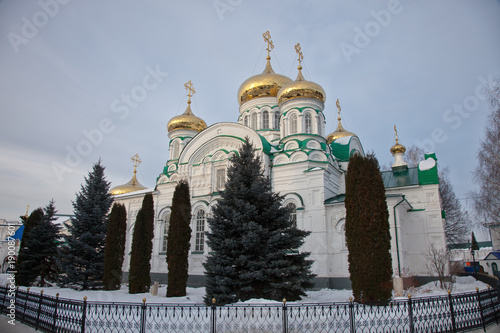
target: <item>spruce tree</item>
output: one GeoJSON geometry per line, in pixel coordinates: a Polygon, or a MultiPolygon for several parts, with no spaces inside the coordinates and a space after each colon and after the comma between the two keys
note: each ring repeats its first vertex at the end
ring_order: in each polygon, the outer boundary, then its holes
{"type": "Polygon", "coordinates": [[[182,179],[176,186],[173,196],[169,227],[167,237],[167,254],[168,274],[167,297],[174,297],[185,296],[188,277],[188,258],[190,246],[191,230],[190,226],[191,216],[191,208],[188,182],[182,179]]]}
{"type": "Polygon", "coordinates": [[[479,250],[479,248],[474,232],[472,232],[471,239],[471,251],[479,250]]]}
{"type": "Polygon", "coordinates": [[[30,236],[26,243],[26,245],[29,250],[29,256],[24,262],[31,271],[32,277],[40,279],[39,284],[42,288],[45,286],[46,281],[50,281],[54,282],[57,278],[58,268],[56,260],[58,253],[58,248],[57,244],[59,235],[59,226],[54,224],[56,211],[53,199],[44,209],[44,213],[41,221],[34,226],[30,231],[30,236]]]}
{"type": "Polygon", "coordinates": [[[292,301],[300,299],[305,293],[305,289],[313,286],[311,281],[314,276],[310,269],[312,261],[306,259],[310,253],[294,251],[304,243],[304,238],[311,232],[300,230],[289,219],[290,210],[282,205],[283,197],[272,191],[270,179],[263,175],[260,158],[254,154],[252,145],[247,137],[238,152],[231,160],[227,173],[227,182],[219,200],[213,210],[213,217],[208,219],[210,231],[206,233],[207,241],[211,251],[205,264],[206,286],[205,302],[209,304],[214,297],[218,305],[256,298],[279,300],[285,298],[292,301]]]}
{"type": "Polygon", "coordinates": [[[70,223],[65,224],[69,234],[65,238],[65,244],[61,247],[59,264],[64,273],[61,277],[63,285],[68,285],[76,289],[95,289],[102,286],[105,242],[109,212],[113,199],[109,192],[110,183],[105,179],[104,168],[100,160],[93,165],[93,170],[85,178],[85,182],[73,203],[74,215],[70,223]]]}
{"type": "Polygon", "coordinates": [[[154,211],[153,198],[151,193],[147,193],[143,200],[142,206],[137,215],[133,233],[129,275],[129,294],[148,292],[151,284],[150,272],[151,268],[152,240],[154,236],[154,211]]]}
{"type": "Polygon", "coordinates": [[[346,212],[346,221],[345,225],[350,277],[355,301],[371,304],[387,303],[391,296],[392,262],[390,252],[390,233],[388,219],[389,215],[386,201],[384,184],[381,175],[378,162],[374,155],[363,156],[356,154],[350,158],[346,179],[346,196],[345,200],[346,212]]]}
{"type": "Polygon", "coordinates": [[[31,254],[32,254],[30,250],[27,246],[31,237],[37,237],[32,232],[33,228],[40,223],[43,219],[43,212],[42,208],[38,208],[30,214],[28,218],[22,217],[24,224],[23,236],[21,240],[19,252],[18,257],[16,263],[16,271],[15,276],[16,284],[24,286],[30,286],[36,278],[37,276],[30,266],[26,261],[30,258],[31,254]]]}
{"type": "Polygon", "coordinates": [[[104,253],[103,289],[108,290],[116,290],[120,289],[122,270],[122,268],[124,257],[127,221],[125,205],[121,204],[115,203],[110,213],[106,237],[106,245],[104,253]]]}

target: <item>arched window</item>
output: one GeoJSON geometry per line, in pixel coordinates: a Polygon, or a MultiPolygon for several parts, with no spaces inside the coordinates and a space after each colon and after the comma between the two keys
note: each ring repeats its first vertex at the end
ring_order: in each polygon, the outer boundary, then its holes
{"type": "Polygon", "coordinates": [[[296,205],[293,203],[288,203],[286,207],[289,208],[290,212],[290,214],[289,219],[292,224],[293,227],[297,227],[297,218],[296,205]]]}
{"type": "Polygon", "coordinates": [[[225,168],[220,168],[216,170],[216,190],[220,190],[224,189],[225,185],[225,168]]]}
{"type": "Polygon", "coordinates": [[[255,113],[254,112],[251,116],[251,125],[252,129],[257,130],[257,114],[255,113]]]}
{"type": "Polygon", "coordinates": [[[178,159],[179,149],[179,143],[180,142],[176,141],[172,144],[172,154],[171,159],[178,159]]]}
{"type": "Polygon", "coordinates": [[[247,126],[248,126],[248,115],[245,115],[244,118],[244,125],[247,126]]]}
{"type": "Polygon", "coordinates": [[[297,116],[296,114],[292,114],[290,118],[290,134],[296,134],[297,132],[297,116]]]}
{"type": "Polygon", "coordinates": [[[201,209],[197,212],[196,219],[196,225],[195,246],[195,252],[202,252],[204,251],[204,247],[205,225],[205,211],[201,209]]]}
{"type": "Polygon", "coordinates": [[[317,119],[317,133],[318,135],[322,135],[321,126],[321,118],[318,114],[317,119]]]}
{"type": "Polygon", "coordinates": [[[309,134],[312,133],[312,120],[311,115],[310,113],[306,113],[305,116],[305,133],[309,134]]]}
{"type": "Polygon", "coordinates": [[[278,129],[279,129],[280,116],[280,112],[275,112],[274,115],[273,129],[277,130],[278,129]]]}
{"type": "Polygon", "coordinates": [[[262,116],[262,129],[269,129],[269,112],[267,111],[263,111],[262,116]]]}
{"type": "Polygon", "coordinates": [[[162,237],[161,252],[167,252],[167,245],[168,231],[170,219],[170,214],[168,213],[164,215],[162,222],[162,237]]]}

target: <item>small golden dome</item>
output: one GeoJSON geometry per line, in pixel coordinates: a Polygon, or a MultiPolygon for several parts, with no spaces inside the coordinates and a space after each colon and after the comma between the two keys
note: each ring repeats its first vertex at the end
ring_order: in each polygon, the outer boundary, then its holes
{"type": "Polygon", "coordinates": [[[338,121],[339,119],[339,123],[336,130],[332,133],[327,136],[327,144],[331,144],[334,141],[340,138],[350,136],[355,136],[357,135],[344,129],[342,125],[339,116],[338,121]]]}
{"type": "Polygon", "coordinates": [[[146,189],[148,188],[140,184],[136,177],[136,170],[134,170],[134,174],[132,178],[128,183],[121,185],[115,187],[110,190],[110,194],[115,195],[123,194],[137,191],[146,189]]]}
{"type": "Polygon", "coordinates": [[[185,129],[194,130],[200,132],[207,128],[206,123],[200,118],[194,115],[191,110],[190,105],[191,101],[188,99],[188,105],[186,111],[181,115],[172,118],[168,123],[167,128],[168,132],[179,129],[185,129]]]}
{"type": "Polygon", "coordinates": [[[396,125],[394,125],[395,137],[395,139],[396,143],[390,149],[391,154],[394,155],[397,153],[402,153],[404,154],[406,150],[406,147],[403,145],[399,143],[398,136],[397,132],[396,125]]]}
{"type": "Polygon", "coordinates": [[[324,89],[319,85],[315,83],[310,81],[306,81],[303,76],[301,70],[302,68],[299,64],[299,72],[297,77],[295,81],[288,84],[282,88],[278,93],[278,103],[281,104],[289,100],[296,98],[312,98],[324,103],[326,99],[326,95],[324,89]]]}
{"type": "Polygon", "coordinates": [[[264,97],[276,97],[281,88],[287,84],[292,82],[292,80],[284,75],[276,74],[272,68],[270,62],[270,55],[267,58],[267,65],[262,73],[249,78],[242,83],[238,91],[238,98],[239,106],[246,102],[255,98],[264,97]]]}

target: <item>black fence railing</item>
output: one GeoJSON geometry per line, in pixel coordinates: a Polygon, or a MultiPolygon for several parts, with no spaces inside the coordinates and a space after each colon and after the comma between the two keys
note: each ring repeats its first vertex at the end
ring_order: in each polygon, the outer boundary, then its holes
{"type": "Polygon", "coordinates": [[[133,333],[160,332],[280,332],[284,333],[321,332],[458,332],[484,328],[493,323],[499,324],[500,306],[498,292],[490,289],[468,293],[429,297],[412,298],[392,302],[386,306],[371,306],[350,302],[315,304],[270,304],[211,306],[200,304],[147,304],[145,299],[140,303],[97,302],[70,300],[22,290],[13,290],[0,286],[0,313],[43,332],[129,332],[133,333]]]}

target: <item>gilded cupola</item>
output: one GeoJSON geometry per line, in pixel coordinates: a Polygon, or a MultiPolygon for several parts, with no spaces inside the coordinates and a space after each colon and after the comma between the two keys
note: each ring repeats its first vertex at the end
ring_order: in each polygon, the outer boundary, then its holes
{"type": "Polygon", "coordinates": [[[266,49],[268,53],[266,58],[267,62],[265,69],[262,73],[249,78],[242,83],[238,91],[238,101],[239,105],[256,98],[263,97],[277,97],[279,90],[284,86],[292,81],[289,77],[275,73],[270,62],[270,51],[274,48],[269,31],[267,31],[263,36],[268,45],[266,49]]]}
{"type": "Polygon", "coordinates": [[[194,94],[196,92],[190,80],[189,82],[185,84],[185,87],[188,91],[188,96],[187,107],[184,113],[181,115],[174,117],[168,122],[167,129],[169,133],[175,130],[182,129],[192,130],[200,132],[207,128],[207,126],[204,120],[194,115],[190,107],[191,101],[190,99],[194,94]]]}
{"type": "Polygon", "coordinates": [[[326,95],[324,89],[318,84],[311,81],[305,80],[302,73],[302,69],[301,62],[303,59],[303,55],[299,43],[297,43],[295,47],[296,51],[298,54],[298,60],[299,64],[298,69],[298,74],[296,80],[288,84],[281,88],[277,95],[278,101],[280,105],[285,102],[292,99],[299,98],[312,98],[324,103],[326,99],[326,95]]]}
{"type": "Polygon", "coordinates": [[[115,195],[123,194],[137,191],[147,189],[147,187],[146,187],[139,183],[139,182],[136,177],[137,170],[137,166],[142,162],[140,159],[138,154],[136,154],[131,158],[134,163],[134,167],[133,176],[131,180],[125,184],[114,187],[110,190],[110,194],[115,195]]]}
{"type": "Polygon", "coordinates": [[[341,123],[341,115],[340,117],[341,110],[340,103],[338,99],[337,99],[336,103],[338,110],[338,125],[335,131],[327,136],[327,143],[329,144],[338,139],[344,137],[351,136],[355,136],[357,135],[344,129],[341,123]]]}

